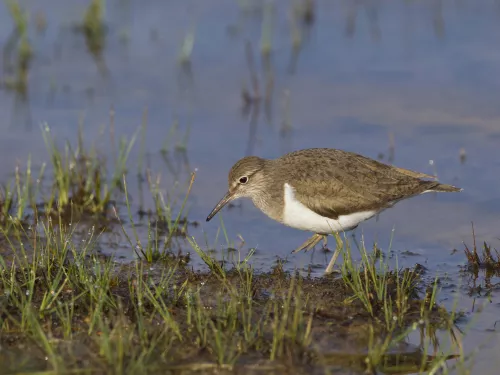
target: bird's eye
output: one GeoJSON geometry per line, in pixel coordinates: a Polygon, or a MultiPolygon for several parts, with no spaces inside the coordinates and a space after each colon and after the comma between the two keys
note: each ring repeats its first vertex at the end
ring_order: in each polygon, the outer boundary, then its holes
{"type": "Polygon", "coordinates": [[[239,178],[239,183],[244,184],[246,184],[248,182],[248,178],[247,176],[243,176],[239,178]]]}

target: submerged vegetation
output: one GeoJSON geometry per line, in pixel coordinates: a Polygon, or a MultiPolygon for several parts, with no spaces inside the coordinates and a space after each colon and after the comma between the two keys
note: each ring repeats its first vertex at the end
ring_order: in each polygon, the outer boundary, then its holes
{"type": "Polygon", "coordinates": [[[466,256],[468,264],[467,265],[469,269],[475,273],[477,273],[478,270],[483,269],[491,273],[500,273],[500,253],[485,242],[483,242],[482,247],[482,251],[480,254],[476,241],[476,237],[473,225],[472,228],[473,244],[471,249],[464,243],[464,252],[466,256]]]}
{"type": "Polygon", "coordinates": [[[471,249],[467,244],[464,244],[464,251],[467,261],[467,262],[462,271],[468,280],[468,294],[472,296],[486,296],[490,298],[493,291],[497,289],[498,285],[494,279],[500,277],[500,253],[486,242],[483,242],[481,247],[479,247],[476,241],[476,236],[473,224],[472,226],[472,233],[473,241],[471,249]]]}

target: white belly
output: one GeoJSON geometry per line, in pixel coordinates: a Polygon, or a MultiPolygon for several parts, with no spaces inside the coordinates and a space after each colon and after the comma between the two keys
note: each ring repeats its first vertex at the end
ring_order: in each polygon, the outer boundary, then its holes
{"type": "Polygon", "coordinates": [[[337,220],[331,219],[320,215],[309,209],[295,198],[294,188],[285,182],[284,187],[284,200],[283,223],[291,227],[299,229],[306,230],[322,234],[330,234],[334,232],[338,232],[347,231],[356,227],[359,223],[372,217],[376,214],[376,211],[367,211],[359,212],[347,215],[340,215],[337,220]]]}

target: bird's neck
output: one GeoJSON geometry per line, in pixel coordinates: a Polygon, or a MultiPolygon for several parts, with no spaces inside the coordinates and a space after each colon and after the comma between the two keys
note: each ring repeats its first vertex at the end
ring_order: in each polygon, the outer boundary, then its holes
{"type": "Polygon", "coordinates": [[[259,194],[254,195],[252,198],[253,204],[269,217],[279,222],[283,222],[284,193],[284,187],[277,185],[272,187],[272,181],[268,180],[268,186],[260,191],[259,194]]]}

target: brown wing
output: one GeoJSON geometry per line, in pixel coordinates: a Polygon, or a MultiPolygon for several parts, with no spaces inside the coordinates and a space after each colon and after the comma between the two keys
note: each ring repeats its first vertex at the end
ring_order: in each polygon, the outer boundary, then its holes
{"type": "Polygon", "coordinates": [[[420,180],[429,175],[387,165],[360,155],[335,149],[309,149],[288,154],[281,158],[281,165],[288,165],[287,171],[294,169],[293,178],[286,179],[295,190],[295,197],[303,204],[315,212],[323,216],[335,219],[339,216],[359,211],[381,210],[390,206],[399,200],[418,194],[435,186],[437,182],[420,180]]]}

